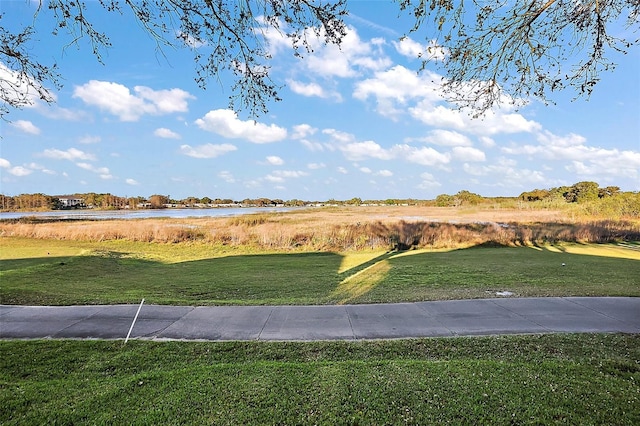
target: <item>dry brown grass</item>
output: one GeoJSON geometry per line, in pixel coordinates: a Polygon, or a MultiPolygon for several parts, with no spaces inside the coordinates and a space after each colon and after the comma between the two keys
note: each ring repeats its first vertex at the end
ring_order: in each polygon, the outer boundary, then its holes
{"type": "Polygon", "coordinates": [[[507,245],[526,245],[565,242],[599,243],[624,240],[640,240],[640,223],[619,221],[573,220],[561,211],[501,209],[466,209],[406,206],[395,207],[318,208],[285,213],[251,215],[229,218],[151,219],[92,221],[43,221],[33,220],[7,221],[0,223],[0,236],[16,236],[41,239],[96,241],[124,239],[132,241],[170,243],[190,241],[233,246],[247,246],[268,250],[286,250],[297,249],[319,251],[338,251],[385,248],[406,249],[414,247],[442,248],[484,244],[507,245]]]}

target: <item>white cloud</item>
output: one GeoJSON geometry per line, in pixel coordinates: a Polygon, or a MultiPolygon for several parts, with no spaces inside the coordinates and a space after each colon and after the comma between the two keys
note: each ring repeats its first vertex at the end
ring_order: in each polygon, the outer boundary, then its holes
{"type": "Polygon", "coordinates": [[[348,143],[356,141],[355,135],[345,132],[330,128],[322,130],[322,133],[330,136],[333,141],[341,143],[348,143]]]}
{"type": "Polygon", "coordinates": [[[323,163],[309,163],[307,166],[309,169],[314,170],[325,168],[327,166],[323,163]]]}
{"type": "Polygon", "coordinates": [[[97,158],[92,154],[86,153],[82,151],[75,148],[71,148],[65,151],[54,149],[46,149],[41,155],[48,158],[59,159],[64,159],[72,161],[81,160],[89,161],[93,161],[97,158]]]}
{"type": "Polygon", "coordinates": [[[525,119],[521,114],[515,113],[503,113],[499,110],[490,110],[486,112],[482,118],[473,118],[470,111],[453,109],[447,108],[441,105],[433,106],[432,102],[428,101],[422,101],[414,107],[408,109],[409,113],[416,119],[430,126],[450,128],[466,132],[484,136],[504,133],[511,134],[509,133],[533,132],[541,129],[541,125],[537,122],[525,119]]]}
{"type": "Polygon", "coordinates": [[[432,40],[426,45],[419,43],[408,37],[404,37],[398,41],[393,41],[393,44],[397,51],[402,55],[412,59],[433,60],[443,60],[446,56],[446,49],[438,45],[436,41],[432,40]]]}
{"type": "Polygon", "coordinates": [[[380,160],[385,160],[402,159],[408,162],[432,166],[437,165],[441,166],[450,162],[452,156],[448,153],[441,153],[430,147],[416,147],[405,144],[397,144],[388,149],[385,148],[373,141],[365,141],[363,142],[355,142],[343,144],[337,147],[345,156],[349,161],[360,161],[368,158],[372,158],[380,160]]]}
{"type": "Polygon", "coordinates": [[[571,164],[565,167],[569,171],[584,176],[617,176],[623,178],[637,178],[640,174],[640,151],[598,148],[586,145],[586,140],[583,136],[572,133],[565,136],[559,136],[545,130],[536,137],[540,145],[527,144],[527,145],[504,147],[501,152],[512,155],[526,155],[533,158],[539,158],[551,161],[569,160],[571,164]]]}
{"type": "MultiPolygon", "coordinates": [[[[26,107],[32,107],[36,105],[40,98],[37,88],[40,90],[44,88],[38,82],[27,76],[14,71],[8,68],[4,63],[0,62],[0,91],[3,95],[3,98],[9,100],[13,103],[26,107]]],[[[46,90],[47,95],[55,100],[55,94],[46,90]]]]}
{"type": "Polygon", "coordinates": [[[0,158],[0,168],[6,169],[9,174],[20,177],[28,175],[32,173],[32,170],[21,166],[12,167],[10,162],[4,158],[0,158]]]}
{"type": "Polygon", "coordinates": [[[589,177],[595,177],[604,176],[635,179],[640,178],[640,152],[611,150],[594,149],[589,152],[590,156],[585,155],[586,158],[582,160],[573,160],[565,169],[580,176],[589,177]]]}
{"type": "Polygon", "coordinates": [[[308,176],[308,173],[303,171],[292,171],[283,170],[279,171],[275,171],[271,174],[275,175],[280,176],[287,178],[297,178],[305,176],[308,176]]]}
{"type": "Polygon", "coordinates": [[[344,174],[348,174],[348,172],[346,168],[342,167],[339,167],[336,169],[339,173],[344,174]]]}
{"type": "Polygon", "coordinates": [[[409,108],[409,113],[416,119],[428,125],[436,127],[441,127],[458,129],[460,130],[465,129],[465,123],[463,115],[459,111],[448,108],[441,105],[433,106],[431,102],[421,102],[415,107],[409,108]]]}
{"type": "Polygon", "coordinates": [[[134,86],[134,92],[145,100],[150,101],[155,108],[154,114],[165,114],[177,112],[188,112],[188,99],[195,99],[195,97],[184,90],[176,88],[165,90],[154,90],[145,86],[134,86]]]}
{"type": "Polygon", "coordinates": [[[177,88],[157,91],[144,86],[134,86],[133,93],[125,86],[117,83],[102,81],[92,80],[83,85],[75,87],[73,97],[79,98],[88,105],[93,105],[118,117],[122,121],[137,121],[141,116],[147,114],[158,115],[188,111],[188,99],[195,99],[192,95],[185,91],[177,88]]]}
{"type": "Polygon", "coordinates": [[[363,173],[368,174],[372,173],[372,170],[370,168],[366,167],[360,167],[359,170],[363,173]]]}
{"type": "Polygon", "coordinates": [[[55,173],[57,172],[48,169],[41,165],[37,163],[32,162],[27,165],[26,164],[27,168],[34,170],[38,170],[46,174],[53,175],[57,174],[55,173]]]}
{"type": "Polygon", "coordinates": [[[74,110],[67,108],[60,107],[59,105],[53,105],[49,104],[37,103],[35,106],[35,110],[42,115],[52,119],[58,120],[73,121],[90,121],[90,116],[86,111],[82,110],[74,110]]]}
{"type": "MultiPolygon", "coordinates": [[[[430,126],[457,130],[462,132],[480,135],[492,135],[502,133],[532,132],[541,130],[540,124],[534,121],[525,119],[521,114],[512,112],[512,107],[506,105],[501,108],[497,107],[488,111],[480,118],[472,118],[472,111],[453,109],[441,104],[446,100],[441,90],[443,77],[427,70],[417,73],[400,65],[397,65],[388,70],[376,72],[374,77],[356,83],[353,95],[356,99],[365,101],[370,97],[375,98],[377,105],[376,109],[378,113],[395,120],[408,113],[413,118],[430,126]]],[[[410,42],[405,41],[407,51],[416,47],[410,42]]]]}
{"type": "Polygon", "coordinates": [[[308,149],[313,152],[320,152],[325,150],[325,148],[323,144],[317,142],[313,142],[305,139],[301,139],[303,140],[300,140],[300,143],[308,149]]]}
{"type": "Polygon", "coordinates": [[[283,177],[269,174],[271,175],[264,176],[266,177],[264,179],[270,182],[277,183],[282,183],[286,180],[283,177]]]}
{"type": "Polygon", "coordinates": [[[292,139],[301,139],[306,138],[316,133],[318,129],[306,124],[301,124],[293,126],[293,132],[291,136],[292,139]]]}
{"type": "Polygon", "coordinates": [[[277,170],[267,175],[264,179],[271,182],[278,183],[282,183],[287,179],[294,178],[298,178],[309,175],[308,173],[303,171],[295,171],[277,170]]]}
{"type": "Polygon", "coordinates": [[[517,161],[503,158],[498,160],[499,164],[476,166],[471,165],[466,162],[463,166],[463,170],[467,173],[473,176],[500,176],[497,186],[512,187],[516,187],[523,188],[532,185],[539,184],[545,182],[545,178],[542,172],[519,167],[517,165],[517,161]]]}
{"type": "Polygon", "coordinates": [[[30,121],[24,120],[17,120],[15,121],[10,123],[11,126],[25,133],[36,135],[39,135],[42,131],[30,121]]]}
{"type": "Polygon", "coordinates": [[[377,112],[384,116],[393,117],[404,113],[403,109],[410,100],[420,99],[428,105],[442,100],[440,86],[441,76],[426,70],[419,74],[400,65],[397,65],[385,71],[376,72],[373,78],[366,79],[356,84],[353,94],[355,98],[363,101],[372,96],[377,100],[377,112]]]}
{"type": "Polygon", "coordinates": [[[88,163],[78,162],[80,163],[76,163],[77,166],[81,168],[101,175],[106,176],[110,176],[110,172],[108,168],[106,167],[98,167],[88,163]]]}
{"type": "Polygon", "coordinates": [[[288,25],[281,20],[278,20],[279,30],[269,23],[265,22],[264,16],[257,16],[254,20],[261,25],[257,29],[267,42],[269,53],[273,55],[291,48],[291,41],[286,36],[283,31],[285,31],[289,28],[288,25]]]}
{"type": "Polygon", "coordinates": [[[377,175],[385,177],[389,177],[393,176],[393,172],[389,170],[383,169],[385,170],[381,170],[376,173],[377,175]]]}
{"type": "Polygon", "coordinates": [[[537,135],[537,139],[542,145],[556,147],[573,147],[575,146],[584,145],[586,141],[586,138],[580,135],[574,133],[570,133],[565,136],[558,136],[546,130],[541,132],[537,135]]]}
{"type": "Polygon", "coordinates": [[[8,169],[9,173],[15,176],[21,177],[22,176],[26,176],[32,173],[32,170],[26,168],[21,166],[16,166],[8,169]]]}
{"type": "Polygon", "coordinates": [[[436,179],[433,175],[427,172],[423,172],[420,176],[421,182],[417,186],[418,189],[427,189],[427,190],[435,188],[442,186],[441,185],[436,179]]]}
{"type": "Polygon", "coordinates": [[[315,36],[312,29],[307,30],[305,36],[311,41],[313,52],[305,57],[304,65],[309,72],[326,77],[337,77],[344,78],[356,76],[360,70],[378,70],[386,68],[392,64],[389,58],[375,51],[376,44],[362,41],[353,27],[348,27],[347,32],[339,46],[324,43],[323,39],[315,36]]]}
{"type": "Polygon", "coordinates": [[[237,115],[234,111],[226,109],[211,110],[202,118],[194,121],[201,129],[215,133],[227,138],[240,138],[248,140],[255,143],[268,143],[282,140],[287,137],[287,130],[273,124],[267,125],[252,120],[244,121],[238,119],[237,115]]]}
{"type": "Polygon", "coordinates": [[[218,173],[218,177],[219,177],[228,183],[235,183],[235,179],[230,171],[222,171],[218,173]]]}
{"type": "Polygon", "coordinates": [[[452,148],[452,152],[453,157],[457,160],[469,162],[482,162],[486,160],[486,157],[484,152],[478,149],[471,147],[465,147],[460,146],[452,148]]]}
{"type": "Polygon", "coordinates": [[[339,149],[343,152],[347,159],[354,161],[358,161],[367,158],[375,158],[383,160],[389,160],[395,157],[393,153],[385,149],[378,144],[372,141],[366,141],[362,142],[356,142],[347,144],[339,147],[339,149]]]}
{"type": "Polygon", "coordinates": [[[180,146],[180,152],[185,155],[196,158],[215,158],[238,149],[235,146],[230,144],[210,144],[199,145],[201,146],[192,147],[186,144],[180,146]]]}
{"type": "Polygon", "coordinates": [[[494,147],[496,144],[496,142],[491,138],[487,136],[480,136],[479,139],[482,145],[488,148],[494,147]]]}
{"type": "Polygon", "coordinates": [[[423,147],[417,148],[405,144],[403,145],[396,145],[391,149],[395,154],[409,162],[427,166],[441,166],[450,162],[450,155],[446,153],[445,154],[441,153],[430,147],[423,147]]]}
{"type": "Polygon", "coordinates": [[[290,89],[295,93],[305,96],[310,97],[315,96],[323,98],[326,96],[321,86],[316,83],[311,83],[305,84],[288,78],[287,82],[290,89]]]}
{"type": "Polygon", "coordinates": [[[281,158],[277,156],[268,156],[267,155],[266,160],[268,164],[277,166],[282,165],[284,164],[284,160],[281,158]]]}
{"type": "Polygon", "coordinates": [[[426,137],[418,139],[420,141],[436,145],[446,146],[450,146],[467,147],[472,146],[471,140],[466,136],[457,132],[446,130],[438,129],[430,132],[426,137]]]}
{"type": "Polygon", "coordinates": [[[305,84],[296,80],[288,79],[287,82],[289,87],[293,92],[301,95],[307,97],[318,97],[326,99],[328,98],[332,98],[339,102],[343,101],[342,100],[342,96],[339,92],[328,91],[324,90],[319,84],[315,83],[311,83],[305,84]]]}
{"type": "Polygon", "coordinates": [[[181,139],[181,136],[177,133],[169,129],[165,128],[159,128],[154,131],[154,135],[161,138],[174,139],[181,139]]]}
{"type": "Polygon", "coordinates": [[[130,178],[128,178],[124,181],[129,185],[135,186],[140,184],[139,183],[139,182],[134,179],[130,178]]]}
{"type": "Polygon", "coordinates": [[[85,135],[81,137],[80,137],[78,141],[79,143],[84,144],[91,144],[98,143],[102,140],[100,136],[85,135]]]}

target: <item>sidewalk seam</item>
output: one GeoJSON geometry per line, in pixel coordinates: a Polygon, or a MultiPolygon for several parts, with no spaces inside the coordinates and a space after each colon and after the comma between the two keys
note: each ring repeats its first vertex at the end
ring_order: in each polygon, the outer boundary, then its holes
{"type": "Polygon", "coordinates": [[[262,336],[263,332],[267,325],[271,317],[275,307],[271,307],[269,314],[262,327],[256,339],[257,340],[262,340],[262,336]]]}
{"type": "Polygon", "coordinates": [[[542,328],[548,332],[554,333],[555,331],[554,330],[539,323],[526,316],[519,313],[497,303],[495,299],[489,299],[490,302],[499,307],[517,316],[542,328]]]}

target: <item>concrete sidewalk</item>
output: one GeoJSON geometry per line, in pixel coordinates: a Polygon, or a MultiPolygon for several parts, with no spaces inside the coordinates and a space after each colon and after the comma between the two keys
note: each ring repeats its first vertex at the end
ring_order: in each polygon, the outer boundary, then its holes
{"type": "MultiPolygon", "coordinates": [[[[202,307],[143,305],[131,334],[131,338],[222,341],[229,340],[265,340],[286,341],[384,339],[421,337],[540,333],[609,332],[640,333],[640,298],[622,297],[551,297],[547,298],[511,298],[384,304],[327,306],[294,306],[202,307]]],[[[0,338],[66,338],[125,339],[140,305],[44,307],[0,305],[0,338]]]]}

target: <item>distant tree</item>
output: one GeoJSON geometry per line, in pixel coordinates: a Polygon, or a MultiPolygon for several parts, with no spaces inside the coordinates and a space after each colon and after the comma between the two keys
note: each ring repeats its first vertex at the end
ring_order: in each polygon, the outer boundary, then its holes
{"type": "Polygon", "coordinates": [[[265,198],[261,198],[254,200],[254,204],[261,207],[268,206],[275,204],[271,199],[265,198]]]}
{"type": "Polygon", "coordinates": [[[181,203],[184,204],[188,205],[192,205],[200,203],[200,199],[198,197],[190,196],[183,200],[181,200],[181,203]]]}
{"type": "Polygon", "coordinates": [[[0,210],[11,210],[13,207],[14,202],[13,197],[4,195],[5,194],[0,194],[0,210]]]}
{"type": "Polygon", "coordinates": [[[171,199],[167,196],[155,194],[155,195],[150,196],[148,200],[151,206],[151,208],[164,208],[165,204],[169,204],[170,200],[171,199]]]}
{"type": "Polygon", "coordinates": [[[483,199],[481,195],[465,190],[460,190],[454,197],[457,201],[459,205],[476,205],[480,203],[483,199]]]}
{"type": "Polygon", "coordinates": [[[519,199],[526,201],[540,201],[550,197],[550,191],[542,189],[535,189],[535,190],[527,192],[520,193],[519,199]]]}
{"type": "Polygon", "coordinates": [[[441,207],[451,207],[456,205],[456,201],[454,197],[450,195],[446,194],[441,194],[437,196],[435,200],[436,206],[441,207]]]}
{"type": "Polygon", "coordinates": [[[570,187],[565,194],[565,198],[567,202],[575,202],[577,203],[594,200],[598,198],[599,190],[599,186],[596,182],[585,181],[574,184],[570,187]]]}
{"type": "Polygon", "coordinates": [[[75,195],[79,198],[85,199],[84,200],[86,205],[89,206],[100,206],[102,203],[102,198],[103,197],[98,194],[91,192],[93,193],[77,194],[75,195]]]}
{"type": "Polygon", "coordinates": [[[212,203],[212,199],[208,197],[204,196],[206,197],[203,197],[200,201],[205,204],[210,204],[212,203]]]}
{"type": "Polygon", "coordinates": [[[598,191],[598,196],[599,198],[610,197],[619,193],[620,193],[620,188],[616,186],[608,186],[604,188],[600,188],[598,191]]]}
{"type": "Polygon", "coordinates": [[[355,197],[351,199],[344,202],[349,205],[354,205],[358,206],[362,204],[362,202],[361,198],[355,197]]]}
{"type": "Polygon", "coordinates": [[[144,204],[147,200],[143,197],[139,196],[134,196],[136,197],[130,197],[127,199],[127,203],[129,207],[129,208],[134,209],[138,208],[139,206],[144,204]]]}
{"type": "Polygon", "coordinates": [[[294,206],[292,207],[300,206],[304,206],[306,203],[302,200],[296,199],[292,199],[285,202],[286,207],[287,206],[294,206]]]}
{"type": "MultiPolygon", "coordinates": [[[[401,14],[408,14],[414,22],[407,35],[421,34],[429,47],[421,54],[423,69],[430,62],[437,64],[444,72],[443,86],[452,101],[479,114],[497,103],[535,96],[549,102],[549,93],[571,86],[580,94],[590,95],[602,71],[612,70],[615,65],[604,56],[611,51],[627,51],[639,42],[634,35],[640,25],[640,0],[605,0],[583,1],[551,0],[480,1],[428,0],[396,0],[401,14]],[[627,31],[617,31],[621,36],[611,36],[609,29],[626,20],[627,31]]],[[[299,56],[312,49],[310,41],[316,35],[326,43],[340,44],[346,34],[347,0],[155,0],[133,1],[101,0],[92,4],[112,13],[133,15],[138,22],[156,41],[158,47],[188,47],[193,48],[197,83],[204,88],[210,78],[218,79],[225,72],[235,76],[229,106],[234,109],[248,109],[252,115],[267,112],[267,102],[279,99],[279,85],[271,79],[269,63],[272,57],[263,34],[274,29],[288,38],[294,55],[299,56]],[[207,49],[194,48],[207,44],[207,49]]],[[[22,28],[10,30],[0,24],[0,69],[6,68],[10,77],[0,77],[0,116],[6,114],[10,107],[22,107],[31,103],[31,94],[51,103],[56,98],[47,87],[48,83],[59,88],[61,80],[56,63],[49,65],[34,57],[31,47],[36,41],[40,14],[50,13],[56,21],[54,28],[48,29],[64,47],[85,39],[100,63],[110,43],[107,30],[90,21],[84,1],[39,0],[33,18],[22,28]]]]}

